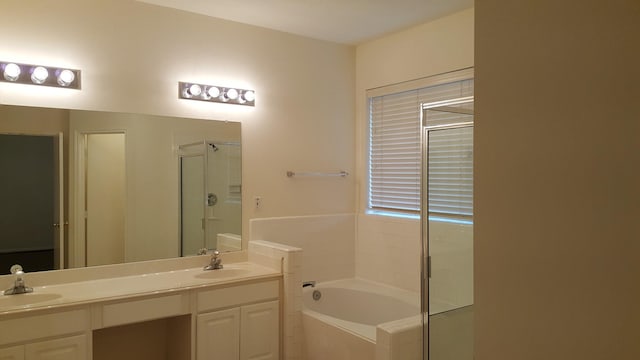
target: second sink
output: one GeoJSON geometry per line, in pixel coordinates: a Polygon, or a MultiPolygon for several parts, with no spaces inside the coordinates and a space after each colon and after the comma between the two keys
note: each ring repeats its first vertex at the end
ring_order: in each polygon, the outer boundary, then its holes
{"type": "Polygon", "coordinates": [[[226,268],[226,267],[222,269],[203,271],[195,275],[196,278],[209,279],[230,278],[243,275],[248,273],[249,271],[248,269],[234,268],[226,268]]]}

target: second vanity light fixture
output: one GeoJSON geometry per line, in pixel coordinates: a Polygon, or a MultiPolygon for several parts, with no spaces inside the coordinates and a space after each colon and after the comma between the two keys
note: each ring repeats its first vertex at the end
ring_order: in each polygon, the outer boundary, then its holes
{"type": "Polygon", "coordinates": [[[80,89],[80,70],[54,67],[39,65],[24,64],[11,62],[0,61],[0,70],[1,74],[0,81],[5,82],[66,88],[76,89],[80,89]]]}
{"type": "Polygon", "coordinates": [[[179,99],[186,99],[195,100],[251,106],[255,106],[255,94],[254,90],[243,89],[219,86],[185,82],[179,82],[179,99]]]}

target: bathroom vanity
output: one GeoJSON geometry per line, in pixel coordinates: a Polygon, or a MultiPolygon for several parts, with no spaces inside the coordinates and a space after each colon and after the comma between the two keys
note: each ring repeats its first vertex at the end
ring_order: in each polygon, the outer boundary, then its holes
{"type": "MultiPolygon", "coordinates": [[[[223,269],[206,271],[201,267],[152,272],[139,270],[133,276],[129,270],[114,276],[106,274],[100,267],[25,275],[27,284],[35,289],[29,294],[0,296],[0,360],[28,360],[177,359],[192,360],[215,359],[280,359],[282,272],[274,269],[247,262],[225,264],[223,269]]],[[[10,287],[9,276],[2,276],[0,286],[10,287]]],[[[102,268],[108,273],[119,267],[135,265],[114,265],[102,268]]]]}

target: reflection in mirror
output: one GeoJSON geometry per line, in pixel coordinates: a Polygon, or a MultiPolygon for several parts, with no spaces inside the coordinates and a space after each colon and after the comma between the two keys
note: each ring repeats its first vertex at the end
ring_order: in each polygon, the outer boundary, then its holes
{"type": "Polygon", "coordinates": [[[63,268],[168,258],[195,254],[195,250],[181,246],[181,223],[195,222],[200,224],[203,234],[198,248],[218,248],[222,251],[238,250],[241,231],[241,140],[240,123],[133,114],[11,106],[2,105],[0,110],[0,165],[2,172],[0,179],[0,240],[0,274],[6,274],[13,263],[21,263],[27,272],[63,268]],[[215,144],[218,149],[200,171],[208,171],[210,180],[199,201],[202,213],[194,220],[181,213],[181,160],[184,154],[181,144],[215,144]],[[212,200],[208,193],[217,195],[217,204],[209,207],[212,200]],[[212,219],[204,221],[204,214],[212,219]]]}
{"type": "Polygon", "coordinates": [[[180,184],[181,206],[181,254],[194,254],[203,248],[224,251],[241,250],[241,224],[240,220],[241,204],[241,165],[240,142],[223,142],[206,140],[198,143],[184,144],[179,146],[181,180],[180,184]]]}

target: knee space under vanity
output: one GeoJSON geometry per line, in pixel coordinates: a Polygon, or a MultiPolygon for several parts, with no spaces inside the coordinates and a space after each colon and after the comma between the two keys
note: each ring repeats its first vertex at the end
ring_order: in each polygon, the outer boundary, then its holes
{"type": "Polygon", "coordinates": [[[93,331],[93,360],[108,360],[112,359],[127,360],[151,359],[158,360],[191,360],[191,315],[179,316],[99,329],[93,331]]]}

